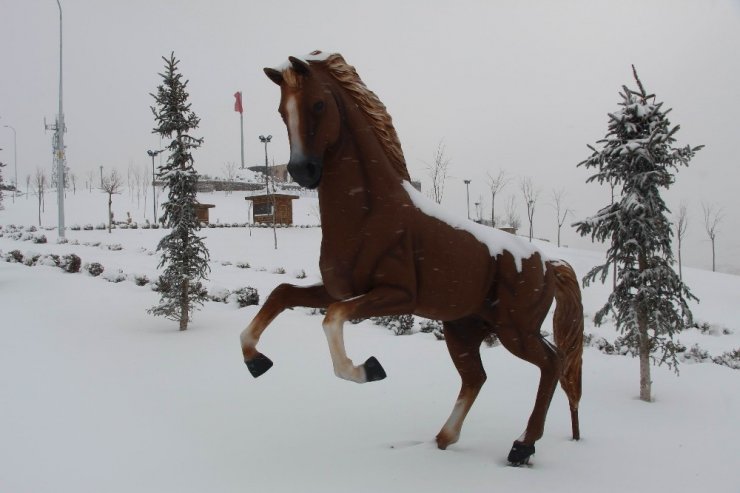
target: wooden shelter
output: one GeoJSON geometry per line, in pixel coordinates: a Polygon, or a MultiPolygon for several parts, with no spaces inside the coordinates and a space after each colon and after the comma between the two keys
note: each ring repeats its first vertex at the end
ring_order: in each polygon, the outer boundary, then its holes
{"type": "Polygon", "coordinates": [[[276,224],[293,225],[293,220],[292,201],[299,198],[299,196],[279,193],[274,194],[256,195],[245,197],[245,200],[252,201],[253,205],[253,223],[259,223],[272,224],[273,220],[273,202],[274,204],[274,220],[276,224]]]}
{"type": "Polygon", "coordinates": [[[212,204],[196,203],[195,208],[196,217],[199,222],[205,223],[209,223],[209,209],[216,206],[212,204]]]}

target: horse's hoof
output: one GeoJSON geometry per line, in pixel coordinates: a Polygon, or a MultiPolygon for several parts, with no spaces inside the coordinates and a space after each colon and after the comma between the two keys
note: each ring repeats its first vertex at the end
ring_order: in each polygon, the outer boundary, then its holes
{"type": "Polygon", "coordinates": [[[256,357],[250,360],[246,360],[245,362],[249,371],[253,377],[257,378],[269,370],[273,366],[273,362],[269,358],[259,352],[256,357]]]}
{"type": "Polygon", "coordinates": [[[529,459],[535,452],[535,446],[526,444],[517,440],[513,444],[512,448],[508,456],[508,462],[513,466],[518,466],[526,464],[529,464],[529,459]]]}
{"type": "Polygon", "coordinates": [[[366,377],[366,381],[369,382],[385,379],[387,375],[382,366],[375,357],[370,357],[363,365],[365,371],[366,377]]]}

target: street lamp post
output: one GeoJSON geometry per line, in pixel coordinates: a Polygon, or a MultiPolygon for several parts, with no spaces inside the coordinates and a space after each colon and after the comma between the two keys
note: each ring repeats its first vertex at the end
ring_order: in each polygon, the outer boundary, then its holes
{"type": "Polygon", "coordinates": [[[13,203],[14,203],[18,185],[17,166],[17,135],[16,130],[13,126],[9,125],[4,125],[4,127],[9,128],[13,131],[14,135],[14,176],[15,174],[14,180],[13,203]]]}
{"type": "Polygon", "coordinates": [[[471,183],[471,179],[467,179],[463,180],[466,186],[466,195],[467,199],[466,201],[467,211],[467,215],[468,219],[470,219],[469,200],[469,184],[471,183]]]}
{"type": "Polygon", "coordinates": [[[271,140],[272,136],[270,135],[266,136],[260,135],[259,140],[264,143],[265,149],[265,173],[266,193],[271,197],[272,215],[272,221],[274,240],[274,248],[277,249],[277,245],[276,226],[275,222],[276,216],[275,217],[276,211],[275,200],[274,196],[270,193],[269,186],[269,165],[267,149],[267,145],[271,140]]]}
{"type": "Polygon", "coordinates": [[[64,135],[66,129],[63,110],[63,93],[62,64],[63,60],[62,56],[63,52],[62,47],[62,9],[59,0],[57,0],[59,11],[59,20],[60,24],[59,37],[59,88],[58,119],[56,125],[56,145],[57,173],[58,217],[58,234],[60,238],[65,238],[64,206],[64,166],[65,158],[64,135]]]}
{"type": "Polygon", "coordinates": [[[156,224],[157,222],[157,214],[156,212],[157,208],[156,199],[155,176],[155,165],[154,158],[163,151],[161,150],[153,151],[148,149],[147,154],[152,158],[152,178],[153,200],[153,223],[156,224]]]}

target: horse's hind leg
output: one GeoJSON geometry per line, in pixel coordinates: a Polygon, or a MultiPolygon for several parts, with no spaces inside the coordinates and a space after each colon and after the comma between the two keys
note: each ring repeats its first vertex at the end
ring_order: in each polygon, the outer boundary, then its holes
{"type": "Polygon", "coordinates": [[[264,304],[250,324],[241,334],[240,338],[244,360],[250,372],[254,377],[258,377],[271,368],[272,361],[256,350],[256,346],[261,335],[269,324],[285,309],[300,306],[318,308],[325,308],[334,300],[330,297],[323,285],[317,285],[305,287],[301,287],[288,284],[281,284],[272,291],[264,304]]]}
{"type": "Polygon", "coordinates": [[[546,415],[557,384],[560,373],[560,357],[554,347],[540,335],[538,331],[530,333],[519,331],[509,327],[499,327],[496,332],[503,345],[516,356],[529,362],[539,367],[541,374],[534,407],[529,419],[526,430],[520,438],[516,440],[509,454],[508,459],[512,464],[519,464],[526,463],[528,459],[535,451],[534,444],[543,434],[546,415]]]}
{"type": "Polygon", "coordinates": [[[480,354],[480,346],[487,330],[479,320],[470,318],[457,321],[444,323],[444,335],[450,355],[462,381],[461,389],[450,416],[436,437],[437,446],[443,450],[458,440],[463,423],[479,392],[486,379],[486,374],[482,365],[480,354]]]}

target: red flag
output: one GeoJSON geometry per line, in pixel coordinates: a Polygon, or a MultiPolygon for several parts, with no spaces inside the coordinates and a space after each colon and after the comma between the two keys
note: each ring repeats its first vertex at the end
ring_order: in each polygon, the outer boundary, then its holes
{"type": "Polygon", "coordinates": [[[239,91],[234,94],[235,100],[234,110],[240,113],[241,114],[243,113],[242,98],[242,93],[239,91]]]}

